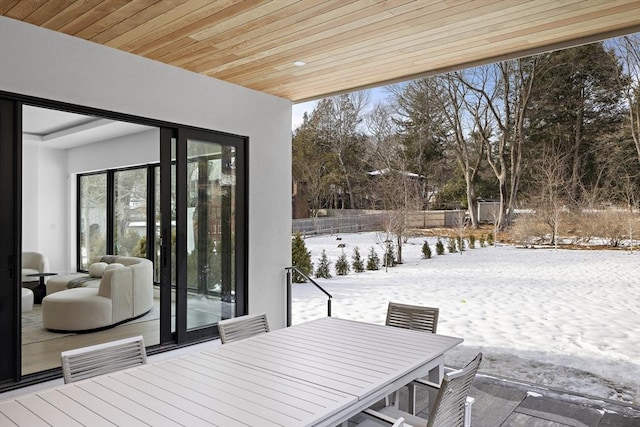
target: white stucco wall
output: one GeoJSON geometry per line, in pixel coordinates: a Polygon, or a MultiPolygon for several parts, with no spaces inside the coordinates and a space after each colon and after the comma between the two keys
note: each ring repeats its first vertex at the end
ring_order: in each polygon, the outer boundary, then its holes
{"type": "Polygon", "coordinates": [[[266,312],[273,327],[283,327],[285,322],[285,278],[284,267],[290,264],[291,201],[290,196],[291,170],[291,102],[122,52],[0,16],[0,90],[164,121],[231,133],[249,137],[248,153],[249,157],[249,307],[251,312],[266,312]]]}

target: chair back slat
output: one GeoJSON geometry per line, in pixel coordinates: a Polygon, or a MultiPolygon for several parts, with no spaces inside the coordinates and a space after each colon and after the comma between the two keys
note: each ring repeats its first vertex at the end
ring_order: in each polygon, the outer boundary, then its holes
{"type": "Polygon", "coordinates": [[[439,313],[439,309],[437,308],[411,305],[389,302],[386,320],[386,325],[408,329],[436,333],[439,313]]]}
{"type": "Polygon", "coordinates": [[[250,315],[240,316],[235,318],[223,320],[218,323],[218,328],[222,344],[240,340],[253,336],[268,332],[269,332],[269,328],[266,316],[263,312],[263,314],[250,315]]]}
{"type": "Polygon", "coordinates": [[[147,363],[146,352],[142,335],[125,339],[67,351],[61,353],[63,375],[65,384],[129,368],[147,363]]]}
{"type": "Polygon", "coordinates": [[[443,426],[454,427],[463,427],[465,419],[465,406],[468,393],[480,365],[482,358],[482,353],[478,353],[478,355],[462,369],[445,375],[428,421],[427,427],[443,426]]]}

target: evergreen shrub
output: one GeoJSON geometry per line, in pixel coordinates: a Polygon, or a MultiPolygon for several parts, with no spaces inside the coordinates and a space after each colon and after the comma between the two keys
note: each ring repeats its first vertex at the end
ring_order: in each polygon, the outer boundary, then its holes
{"type": "Polygon", "coordinates": [[[392,267],[396,265],[395,254],[393,245],[390,241],[386,241],[386,248],[384,260],[384,266],[387,267],[392,267]]]}
{"type": "Polygon", "coordinates": [[[450,237],[448,238],[447,249],[449,253],[457,253],[457,251],[456,238],[452,237],[450,237]]]}
{"type": "Polygon", "coordinates": [[[430,247],[428,241],[425,240],[422,246],[422,254],[424,259],[430,259],[432,256],[431,248],[430,247]]]}
{"type": "Polygon", "coordinates": [[[342,276],[343,275],[347,275],[350,270],[350,266],[346,255],[343,251],[336,261],[335,266],[336,275],[342,276]]]}
{"type": "MultiPolygon", "coordinates": [[[[298,268],[303,273],[308,276],[312,275],[313,268],[311,260],[311,252],[307,250],[305,242],[300,233],[296,233],[292,243],[292,265],[298,268]]],[[[294,283],[301,283],[306,282],[306,279],[293,270],[292,279],[294,283]]]]}
{"type": "Polygon", "coordinates": [[[380,261],[378,256],[373,246],[371,248],[368,256],[366,268],[368,270],[378,270],[380,266],[380,261]]]}
{"type": "Polygon", "coordinates": [[[325,250],[323,250],[320,258],[318,266],[315,273],[315,278],[323,278],[328,279],[332,277],[330,273],[330,267],[331,263],[329,261],[325,250]]]}
{"type": "Polygon", "coordinates": [[[469,241],[469,248],[471,249],[475,249],[476,238],[474,234],[470,234],[468,239],[469,241]]]}
{"type": "Polygon", "coordinates": [[[444,245],[442,241],[441,241],[439,237],[436,244],[436,251],[437,255],[444,255],[445,251],[444,245]]]}
{"type": "Polygon", "coordinates": [[[494,244],[494,234],[491,232],[489,232],[486,240],[488,245],[491,246],[494,244]]]}
{"type": "Polygon", "coordinates": [[[358,246],[357,248],[356,246],[353,251],[352,260],[352,266],[353,270],[357,273],[366,271],[365,270],[364,262],[361,257],[358,246]]]}

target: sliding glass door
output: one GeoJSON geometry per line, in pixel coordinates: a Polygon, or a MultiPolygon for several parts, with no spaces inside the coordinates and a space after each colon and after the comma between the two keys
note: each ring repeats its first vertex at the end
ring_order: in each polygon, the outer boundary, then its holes
{"type": "Polygon", "coordinates": [[[245,248],[244,209],[244,140],[238,137],[192,130],[179,130],[176,149],[177,217],[177,243],[176,247],[178,288],[177,302],[177,321],[178,341],[187,340],[210,334],[219,320],[233,317],[246,311],[244,284],[239,287],[239,278],[246,278],[244,259],[245,248]]]}
{"type": "Polygon", "coordinates": [[[20,381],[40,381],[58,376],[60,351],[138,334],[144,335],[146,345],[162,351],[190,342],[216,338],[218,320],[245,314],[247,309],[246,156],[247,142],[246,138],[120,115],[113,120],[89,109],[68,110],[69,106],[30,98],[28,106],[11,97],[0,101],[0,188],[5,200],[0,215],[0,307],[0,390],[20,381]],[[56,278],[88,271],[91,264],[108,255],[148,258],[154,262],[153,289],[154,307],[143,316],[108,329],[81,334],[52,332],[43,327],[42,304],[34,304],[26,313],[21,313],[21,251],[25,248],[45,253],[52,260],[48,274],[56,278]],[[59,128],[70,129],[63,135],[70,139],[76,126],[80,129],[88,123],[121,125],[118,120],[137,122],[135,139],[127,136],[84,142],[57,140],[47,135],[60,135],[59,128]],[[119,156],[113,147],[131,144],[141,145],[134,156],[119,156]]]}

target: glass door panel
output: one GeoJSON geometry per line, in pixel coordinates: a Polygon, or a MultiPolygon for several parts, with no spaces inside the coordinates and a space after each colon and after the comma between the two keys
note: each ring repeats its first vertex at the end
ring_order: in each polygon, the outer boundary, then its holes
{"type": "Polygon", "coordinates": [[[186,328],[190,330],[215,325],[219,320],[232,317],[235,312],[235,276],[233,254],[235,246],[234,236],[236,235],[234,228],[236,182],[235,175],[235,148],[197,139],[187,139],[187,193],[188,199],[186,208],[187,258],[187,269],[186,328]]]}
{"type": "Polygon", "coordinates": [[[155,231],[157,248],[154,252],[155,263],[157,272],[157,279],[160,285],[161,303],[161,322],[160,327],[161,343],[169,343],[175,341],[177,328],[176,306],[178,297],[177,264],[177,242],[178,238],[177,225],[177,199],[179,195],[177,191],[177,179],[176,138],[173,129],[162,128],[160,135],[160,155],[161,161],[160,168],[156,170],[156,195],[155,199],[157,204],[154,210],[156,227],[155,231]]]}

